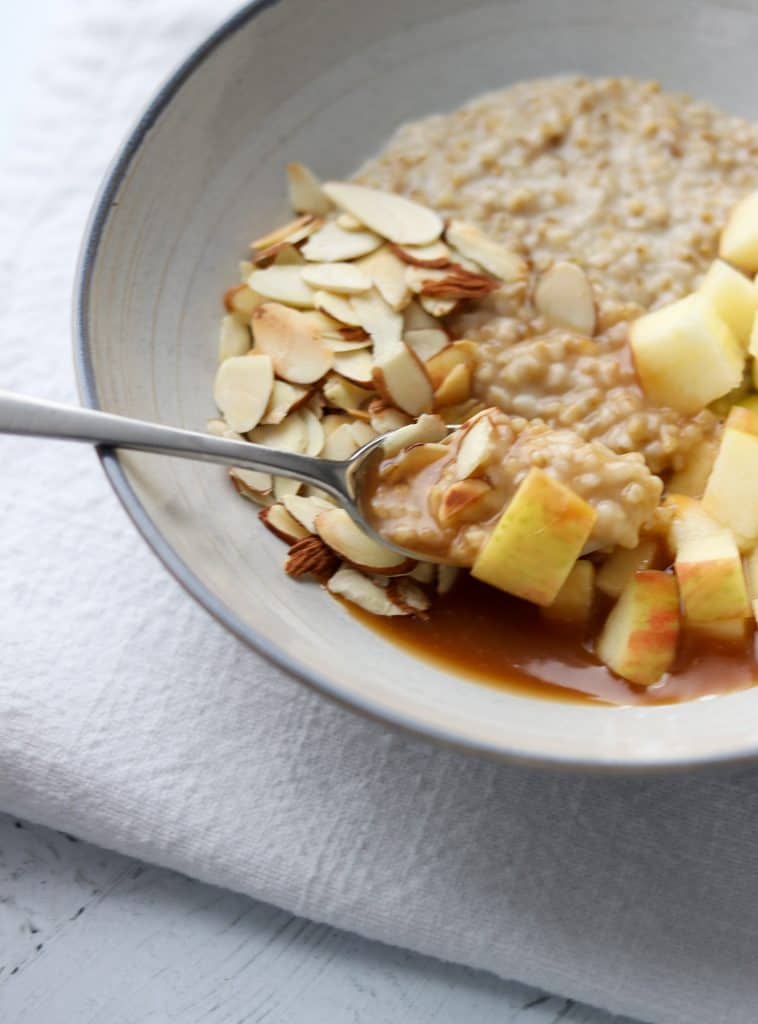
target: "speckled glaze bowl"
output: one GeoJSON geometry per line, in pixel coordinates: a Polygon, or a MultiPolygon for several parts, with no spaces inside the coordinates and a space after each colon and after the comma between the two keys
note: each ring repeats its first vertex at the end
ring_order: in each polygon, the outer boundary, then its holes
{"type": "MultiPolygon", "coordinates": [[[[398,123],[458,104],[477,93],[527,77],[570,71],[659,77],[667,87],[687,89],[748,117],[754,111],[754,56],[758,48],[758,11],[752,5],[682,0],[570,0],[522,0],[481,5],[453,0],[282,0],[247,5],[194,53],[159,93],[120,152],[99,196],[84,246],[79,281],[75,344],[82,396],[90,406],[199,430],[213,411],[211,393],[220,295],[254,235],[270,228],[287,214],[282,169],[286,161],[300,158],[326,177],[343,177],[378,147],[398,123]]],[[[321,692],[386,723],[472,751],[562,766],[632,770],[739,760],[758,754],[758,689],[678,706],[627,708],[556,703],[503,692],[456,677],[411,656],[366,630],[316,586],[296,585],[281,573],[282,547],[258,523],[250,505],[236,498],[218,466],[126,453],[103,456],[104,469],[133,520],[161,559],[200,603],[243,640],[321,692]]]]}

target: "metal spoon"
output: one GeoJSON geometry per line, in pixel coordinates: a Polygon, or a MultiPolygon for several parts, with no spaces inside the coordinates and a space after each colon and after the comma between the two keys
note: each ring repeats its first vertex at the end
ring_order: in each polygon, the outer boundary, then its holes
{"type": "MultiPolygon", "coordinates": [[[[16,394],[0,390],[0,433],[33,436],[162,454],[255,470],[295,479],[319,488],[333,496],[367,534],[404,555],[429,561],[436,560],[427,553],[415,552],[394,543],[375,529],[367,515],[365,485],[368,471],[381,460],[386,442],[396,431],[377,436],[344,461],[329,460],[276,450],[252,443],[233,440],[16,394]]],[[[451,426],[449,432],[459,428],[451,426]]]]}

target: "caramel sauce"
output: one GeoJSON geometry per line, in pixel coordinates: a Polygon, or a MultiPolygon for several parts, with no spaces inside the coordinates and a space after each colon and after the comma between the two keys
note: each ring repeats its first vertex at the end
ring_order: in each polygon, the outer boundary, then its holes
{"type": "MultiPolygon", "coordinates": [[[[463,573],[451,593],[434,601],[428,622],[405,617],[379,618],[347,604],[351,613],[368,627],[390,641],[454,674],[530,697],[573,702],[601,702],[619,705],[650,705],[675,703],[747,688],[758,681],[756,661],[756,635],[751,633],[743,649],[721,649],[683,635],[677,662],[666,676],[652,687],[644,688],[629,684],[609,671],[593,654],[590,640],[545,621],[537,608],[474,580],[463,573]]],[[[597,632],[594,623],[588,630],[587,637],[597,632]]]]}

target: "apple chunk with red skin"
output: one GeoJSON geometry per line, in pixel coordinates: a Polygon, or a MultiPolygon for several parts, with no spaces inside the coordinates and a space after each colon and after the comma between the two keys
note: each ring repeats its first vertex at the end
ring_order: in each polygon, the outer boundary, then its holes
{"type": "Polygon", "coordinates": [[[535,466],[528,472],[474,563],[472,575],[486,583],[538,605],[551,605],[567,578],[591,532],[597,517],[596,510],[566,486],[535,466]]]}
{"type": "Polygon", "coordinates": [[[713,517],[732,530],[742,550],[751,550],[758,542],[758,412],[736,405],[729,414],[717,456],[703,495],[703,507],[713,517]]]}
{"type": "Polygon", "coordinates": [[[596,644],[596,652],[601,661],[622,678],[642,686],[651,686],[670,668],[676,655],[680,625],[678,585],[675,576],[659,570],[642,570],[634,574],[625,587],[607,619],[596,644]]]}

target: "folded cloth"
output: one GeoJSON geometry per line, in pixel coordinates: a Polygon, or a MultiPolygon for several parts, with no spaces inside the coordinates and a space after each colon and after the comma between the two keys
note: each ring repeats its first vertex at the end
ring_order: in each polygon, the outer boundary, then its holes
{"type": "MultiPolygon", "coordinates": [[[[758,1016],[758,877],[758,774],[754,769],[690,777],[615,779],[535,772],[452,753],[390,733],[316,697],[228,635],[184,594],[140,541],[108,488],[92,451],[18,439],[2,439],[0,503],[0,808],[280,905],[297,913],[663,1024],[745,1024],[758,1016]]],[[[230,8],[228,0],[81,0],[64,4],[30,98],[22,144],[1,175],[0,378],[2,386],[59,399],[75,399],[68,332],[70,294],[78,244],[98,180],[127,127],[169,70],[230,8]]]]}

